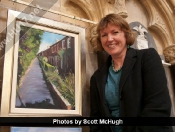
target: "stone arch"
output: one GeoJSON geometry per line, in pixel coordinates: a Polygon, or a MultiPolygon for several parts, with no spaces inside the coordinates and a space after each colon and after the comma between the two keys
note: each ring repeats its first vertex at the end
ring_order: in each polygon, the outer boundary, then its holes
{"type": "Polygon", "coordinates": [[[86,14],[89,20],[97,21],[96,20],[96,16],[94,14],[94,9],[92,7],[91,3],[87,2],[89,1],[83,0],[68,0],[70,1],[77,5],[78,5],[79,9],[80,7],[82,11],[83,10],[86,14]]]}
{"type": "MultiPolygon", "coordinates": [[[[169,45],[173,44],[173,41],[175,38],[173,37],[175,25],[173,27],[173,18],[169,8],[167,8],[168,5],[166,4],[168,3],[165,4],[165,1],[161,1],[155,0],[155,2],[148,0],[139,1],[135,0],[132,0],[132,2],[136,2],[139,3],[148,14],[148,19],[147,17],[148,23],[147,28],[150,32],[151,33],[155,35],[154,39],[158,38],[159,42],[156,43],[156,45],[159,45],[161,54],[163,53],[163,49],[169,45]],[[160,14],[159,13],[159,12],[165,12],[160,14]],[[166,5],[166,7],[163,5],[166,5]],[[161,7],[163,8],[160,8],[161,7]]],[[[128,11],[123,8],[128,1],[124,0],[106,0],[106,2],[114,5],[114,12],[121,14],[123,14],[123,17],[127,17],[128,16],[127,12],[128,11]],[[116,11],[115,6],[116,3],[120,3],[122,5],[121,8],[117,7],[118,8],[116,11]]],[[[107,10],[103,10],[103,6],[101,6],[105,4],[105,2],[104,2],[97,0],[98,1],[94,2],[96,7],[99,7],[95,9],[100,15],[97,17],[100,18],[106,14],[108,14],[107,10]]],[[[172,6],[173,8],[173,4],[171,4],[173,2],[169,2],[172,6]]],[[[94,14],[93,12],[92,17],[94,14]]]]}
{"type": "Polygon", "coordinates": [[[171,34],[170,35],[171,31],[170,29],[173,28],[173,24],[170,22],[173,22],[169,20],[170,15],[166,8],[160,8],[160,6],[162,7],[162,1],[157,2],[156,0],[154,2],[156,3],[153,3],[153,1],[145,0],[144,1],[140,1],[145,7],[146,11],[147,9],[149,22],[148,29],[152,32],[153,32],[159,36],[159,37],[164,39],[162,39],[163,45],[162,45],[163,47],[161,48],[165,48],[167,46],[172,44],[173,38],[171,34]],[[158,12],[160,9],[160,12],[164,12],[164,13],[160,15],[158,12]],[[167,18],[166,20],[162,18],[167,18]],[[168,24],[169,26],[169,27],[167,26],[168,24]],[[164,16],[161,16],[162,15],[164,16]]]}

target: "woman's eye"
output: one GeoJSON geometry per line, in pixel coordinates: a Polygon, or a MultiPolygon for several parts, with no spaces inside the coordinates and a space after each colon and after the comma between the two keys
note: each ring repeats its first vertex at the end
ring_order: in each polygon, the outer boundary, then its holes
{"type": "Polygon", "coordinates": [[[105,37],[106,35],[107,34],[102,34],[101,37],[105,37]]]}
{"type": "Polygon", "coordinates": [[[113,32],[116,34],[117,34],[120,32],[118,31],[113,32]]]}

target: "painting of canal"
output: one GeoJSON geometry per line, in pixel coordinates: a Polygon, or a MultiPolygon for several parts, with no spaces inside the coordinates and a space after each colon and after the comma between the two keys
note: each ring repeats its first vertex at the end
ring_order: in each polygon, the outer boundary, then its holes
{"type": "Polygon", "coordinates": [[[11,128],[10,132],[82,132],[82,128],[78,127],[79,128],[73,127],[75,128],[63,127],[11,127],[11,128]]]}
{"type": "MultiPolygon", "coordinates": [[[[24,108],[47,109],[52,109],[71,110],[75,109],[75,52],[74,47],[75,49],[75,42],[74,37],[52,32],[34,28],[32,28],[25,26],[20,26],[18,53],[17,70],[16,93],[15,108],[24,108]]],[[[63,132],[60,130],[56,132],[63,132]]]]}

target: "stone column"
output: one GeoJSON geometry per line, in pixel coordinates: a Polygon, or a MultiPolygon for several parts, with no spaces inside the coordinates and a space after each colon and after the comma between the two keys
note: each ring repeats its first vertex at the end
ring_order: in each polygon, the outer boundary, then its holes
{"type": "Polygon", "coordinates": [[[175,80],[175,44],[171,45],[165,48],[163,52],[164,56],[165,56],[165,60],[166,62],[171,64],[172,65],[166,68],[165,69],[167,78],[169,91],[172,103],[172,111],[171,116],[175,116],[175,81],[172,80],[175,80]]]}

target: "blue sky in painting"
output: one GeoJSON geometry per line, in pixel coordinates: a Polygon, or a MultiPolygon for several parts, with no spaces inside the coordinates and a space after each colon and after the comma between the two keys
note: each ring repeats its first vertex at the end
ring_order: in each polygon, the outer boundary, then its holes
{"type": "Polygon", "coordinates": [[[11,127],[11,132],[82,132],[82,129],[80,128],[72,128],[58,127],[60,128],[56,127],[11,127]]]}
{"type": "Polygon", "coordinates": [[[56,41],[60,40],[65,37],[66,36],[64,36],[60,34],[53,33],[49,32],[44,32],[42,38],[40,46],[39,51],[40,52],[46,49],[50,46],[54,44],[56,41]]]}

